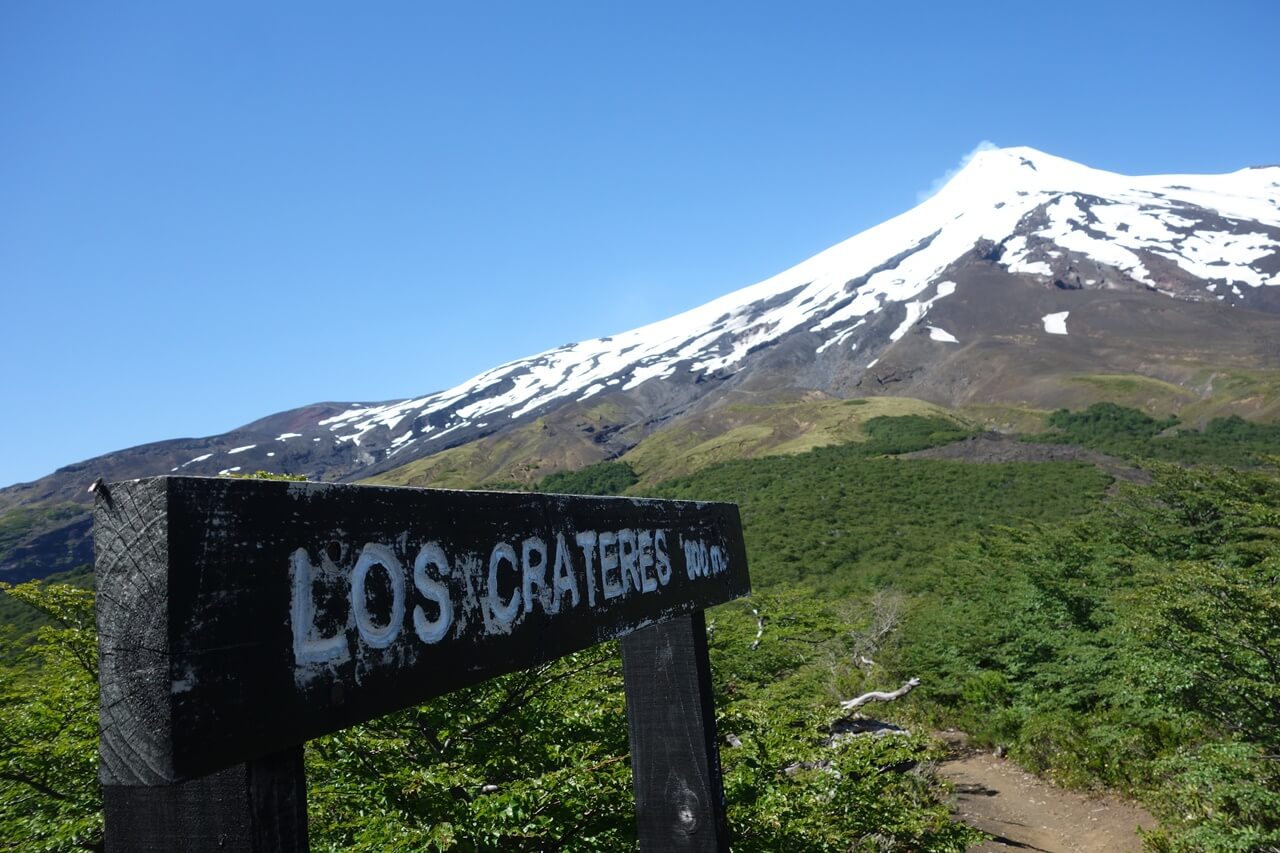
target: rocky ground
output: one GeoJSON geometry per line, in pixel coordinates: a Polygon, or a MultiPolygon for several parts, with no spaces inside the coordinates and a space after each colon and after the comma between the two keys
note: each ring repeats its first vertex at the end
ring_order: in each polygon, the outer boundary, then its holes
{"type": "Polygon", "coordinates": [[[945,459],[979,463],[1029,462],[1082,462],[1095,465],[1118,480],[1142,483],[1150,482],[1150,475],[1125,460],[1074,445],[1027,442],[1014,437],[990,432],[939,447],[903,454],[900,458],[945,459]]]}
{"type": "Polygon", "coordinates": [[[971,847],[969,853],[991,853],[1014,850],[1050,853],[1136,853],[1142,849],[1138,828],[1152,829],[1158,824],[1146,810],[1113,794],[1102,796],[1061,789],[1025,771],[1007,759],[997,757],[990,752],[967,747],[962,733],[949,732],[942,735],[953,747],[952,757],[940,766],[939,775],[954,785],[953,807],[956,818],[993,836],[992,840],[971,847]]]}

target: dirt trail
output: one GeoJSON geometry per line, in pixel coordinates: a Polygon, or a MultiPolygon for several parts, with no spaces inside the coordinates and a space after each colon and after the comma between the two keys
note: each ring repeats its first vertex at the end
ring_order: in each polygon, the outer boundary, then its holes
{"type": "Polygon", "coordinates": [[[1009,761],[985,752],[965,748],[959,733],[945,733],[944,738],[953,744],[955,757],[941,764],[939,774],[954,785],[953,806],[957,818],[994,836],[993,840],[970,847],[969,853],[986,853],[990,851],[1043,851],[1047,853],[1136,853],[1142,849],[1136,827],[1153,828],[1158,824],[1146,810],[1113,796],[1097,797],[1058,788],[1038,778],[1009,761]]]}

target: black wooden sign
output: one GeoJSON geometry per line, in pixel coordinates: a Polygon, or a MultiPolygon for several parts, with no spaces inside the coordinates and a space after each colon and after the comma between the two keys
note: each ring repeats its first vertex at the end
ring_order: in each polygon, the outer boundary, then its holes
{"type": "MultiPolygon", "coordinates": [[[[749,592],[747,565],[736,507],[724,504],[183,477],[161,477],[110,485],[99,496],[95,520],[101,696],[101,779],[110,788],[169,785],[270,756],[304,741],[474,683],[692,614],[749,592]]],[[[666,635],[648,632],[650,644],[666,635]]]]}

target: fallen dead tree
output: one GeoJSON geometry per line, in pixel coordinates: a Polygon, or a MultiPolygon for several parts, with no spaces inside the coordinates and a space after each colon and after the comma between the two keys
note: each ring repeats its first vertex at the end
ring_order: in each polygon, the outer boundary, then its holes
{"type": "MultiPolygon", "coordinates": [[[[832,722],[826,729],[827,736],[823,743],[829,748],[845,738],[869,735],[876,737],[898,734],[909,735],[910,731],[889,722],[867,718],[860,715],[848,714],[832,722]]],[[[920,678],[912,677],[895,691],[872,691],[839,703],[843,711],[849,712],[873,702],[890,702],[903,697],[921,684],[920,678]]],[[[794,775],[800,771],[816,769],[832,770],[832,762],[825,760],[816,761],[794,762],[783,769],[787,775],[794,775]]],[[[915,762],[907,762],[900,766],[896,765],[883,769],[904,772],[914,766],[915,762]]],[[[730,735],[732,745],[740,744],[737,738],[730,735]]]]}
{"type": "Polygon", "coordinates": [[[851,711],[871,702],[887,702],[896,700],[906,695],[921,683],[920,679],[913,677],[896,690],[890,692],[872,691],[840,703],[842,710],[851,711]]]}

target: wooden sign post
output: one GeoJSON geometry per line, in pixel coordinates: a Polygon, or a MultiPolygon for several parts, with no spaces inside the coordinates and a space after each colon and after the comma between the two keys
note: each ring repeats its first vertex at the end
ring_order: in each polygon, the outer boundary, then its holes
{"type": "Polygon", "coordinates": [[[496,676],[538,664],[610,639],[621,638],[639,835],[645,850],[727,850],[722,792],[702,610],[750,591],[737,507],[726,504],[185,477],[162,477],[114,484],[99,491],[95,527],[101,705],[101,780],[104,786],[106,850],[303,850],[307,848],[303,742],[496,676]]]}

